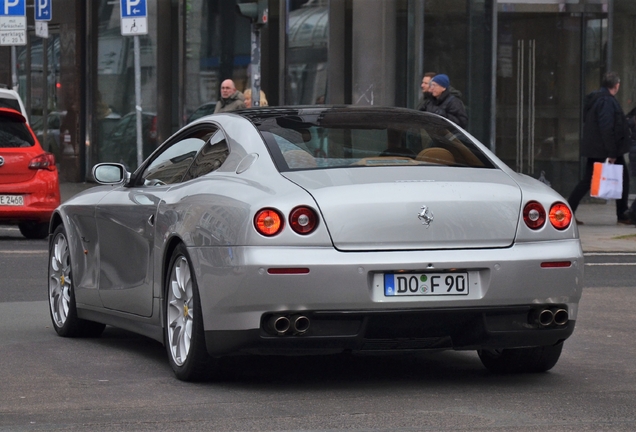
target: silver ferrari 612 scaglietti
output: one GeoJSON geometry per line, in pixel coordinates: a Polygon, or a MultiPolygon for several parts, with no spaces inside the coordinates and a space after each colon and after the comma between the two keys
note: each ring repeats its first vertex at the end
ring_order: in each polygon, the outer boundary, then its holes
{"type": "Polygon", "coordinates": [[[582,288],[583,254],[571,210],[559,194],[539,181],[512,171],[483,145],[454,124],[435,115],[399,108],[323,106],[260,108],[204,117],[176,132],[131,175],[120,163],[96,164],[92,175],[102,186],[91,188],[61,205],[51,219],[48,293],[52,323],[60,336],[98,336],[107,324],[137,332],[164,343],[174,372],[181,380],[198,380],[219,374],[219,358],[244,353],[267,354],[302,354],[396,352],[420,350],[477,350],[485,367],[494,372],[543,372],[555,366],[566,339],[573,333],[582,288]]]}

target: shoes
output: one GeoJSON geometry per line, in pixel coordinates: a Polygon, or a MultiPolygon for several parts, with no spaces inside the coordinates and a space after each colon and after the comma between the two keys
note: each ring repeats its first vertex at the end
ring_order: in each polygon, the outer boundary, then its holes
{"type": "Polygon", "coordinates": [[[622,216],[617,218],[617,224],[628,225],[636,225],[636,218],[634,218],[634,215],[629,211],[627,211],[622,214],[622,216]]]}
{"type": "Polygon", "coordinates": [[[578,226],[579,225],[583,225],[585,224],[581,221],[577,219],[575,219],[578,226]]]}

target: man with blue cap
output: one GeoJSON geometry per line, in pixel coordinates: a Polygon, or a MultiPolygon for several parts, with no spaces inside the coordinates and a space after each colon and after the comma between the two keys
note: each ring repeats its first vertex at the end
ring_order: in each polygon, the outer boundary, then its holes
{"type": "Polygon", "coordinates": [[[429,90],[433,97],[432,103],[426,104],[425,111],[437,114],[454,122],[464,129],[468,123],[468,118],[463,104],[461,100],[450,93],[450,82],[449,77],[445,74],[438,74],[431,79],[429,86],[429,90]]]}

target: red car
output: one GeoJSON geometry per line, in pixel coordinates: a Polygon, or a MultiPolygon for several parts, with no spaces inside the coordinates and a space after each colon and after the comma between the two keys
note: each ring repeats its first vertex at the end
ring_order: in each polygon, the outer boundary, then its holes
{"type": "Polygon", "coordinates": [[[48,226],[51,214],[60,203],[60,196],[58,174],[53,154],[45,152],[22,114],[10,108],[0,108],[0,224],[18,224],[21,233],[28,239],[44,239],[48,234],[48,226]]]}

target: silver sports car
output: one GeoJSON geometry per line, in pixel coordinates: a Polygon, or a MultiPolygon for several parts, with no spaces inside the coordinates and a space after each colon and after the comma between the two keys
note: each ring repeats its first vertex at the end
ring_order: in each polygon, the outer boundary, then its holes
{"type": "Polygon", "coordinates": [[[182,380],[206,379],[219,373],[219,358],[239,354],[300,354],[398,352],[421,350],[477,350],[485,367],[494,372],[541,372],[553,367],[574,327],[582,289],[583,255],[571,210],[556,191],[527,176],[514,172],[469,134],[441,117],[408,109],[368,107],[271,107],[207,116],[187,125],[164,143],[132,174],[116,163],[97,164],[92,174],[102,186],[91,188],[61,205],[50,219],[49,298],[53,328],[62,336],[98,336],[107,324],[128,329],[164,343],[175,375],[182,380]]]}

